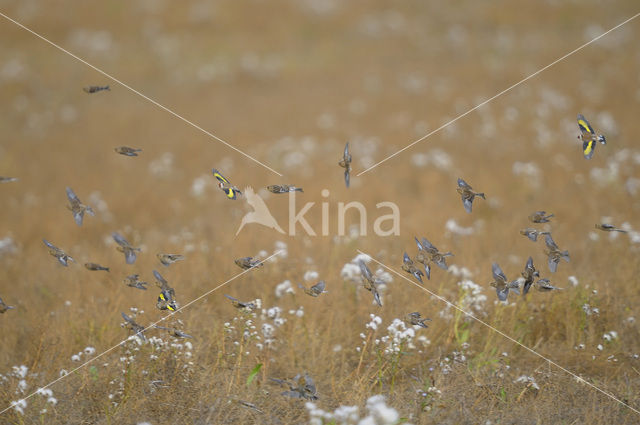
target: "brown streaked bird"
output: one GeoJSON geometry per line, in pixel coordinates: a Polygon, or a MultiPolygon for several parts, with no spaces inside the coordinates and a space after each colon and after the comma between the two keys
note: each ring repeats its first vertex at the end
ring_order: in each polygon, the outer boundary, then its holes
{"type": "Polygon", "coordinates": [[[255,303],[251,302],[243,302],[229,295],[225,294],[224,296],[230,300],[231,300],[232,304],[235,308],[241,309],[245,309],[249,311],[255,310],[257,307],[255,303]]]}
{"type": "Polygon", "coordinates": [[[496,291],[499,301],[506,301],[510,290],[517,294],[520,294],[518,287],[519,287],[519,283],[517,280],[509,283],[504,273],[500,267],[497,263],[492,263],[492,273],[495,280],[489,284],[496,289],[496,291]]]}
{"type": "Polygon", "coordinates": [[[126,262],[128,264],[133,264],[136,260],[137,256],[136,251],[141,251],[141,249],[139,248],[132,247],[129,243],[123,236],[116,232],[112,232],[112,236],[118,245],[117,250],[124,253],[126,262]]]}
{"type": "Polygon", "coordinates": [[[158,329],[165,330],[172,336],[178,338],[193,338],[191,335],[187,334],[180,330],[176,328],[170,327],[166,327],[158,325],[154,325],[154,328],[158,329]]]}
{"type": "Polygon", "coordinates": [[[45,239],[43,239],[44,244],[49,248],[49,253],[57,259],[59,263],[66,267],[67,267],[69,262],[75,262],[75,260],[61,249],[55,246],[49,242],[45,239]]]}
{"type": "Polygon", "coordinates": [[[529,257],[525,265],[525,269],[521,274],[524,279],[522,295],[524,296],[528,293],[531,286],[534,282],[534,278],[539,277],[539,272],[534,268],[532,257],[529,257]]]}
{"type": "Polygon", "coordinates": [[[404,319],[405,322],[410,324],[413,325],[425,328],[429,327],[423,322],[427,321],[431,321],[431,319],[427,318],[423,318],[421,317],[421,313],[417,312],[414,312],[407,314],[404,319]]]}
{"type": "Polygon", "coordinates": [[[544,250],[548,257],[548,265],[551,272],[555,274],[559,262],[561,258],[567,262],[570,262],[569,252],[565,250],[566,251],[561,251],[553,239],[550,233],[545,236],[545,243],[548,249],[549,250],[544,250]]]}
{"type": "Polygon", "coordinates": [[[416,267],[414,263],[405,251],[403,258],[402,270],[412,275],[421,283],[423,283],[422,276],[425,274],[421,270],[416,267]]]}
{"type": "Polygon", "coordinates": [[[552,217],[554,217],[554,214],[550,214],[548,215],[547,216],[546,211],[536,211],[531,214],[528,217],[529,220],[534,223],[545,223],[549,222],[552,217]]]}
{"type": "Polygon", "coordinates": [[[239,258],[234,261],[236,265],[244,270],[247,270],[252,268],[259,267],[263,266],[264,263],[259,259],[251,257],[241,257],[243,258],[239,258]]]}
{"type": "Polygon", "coordinates": [[[178,261],[182,261],[185,257],[183,255],[177,254],[167,254],[159,253],[158,252],[157,257],[161,263],[165,266],[168,266],[178,261]]]}
{"type": "Polygon", "coordinates": [[[457,191],[461,196],[462,201],[465,209],[467,213],[472,213],[472,205],[474,200],[476,196],[486,200],[485,193],[474,192],[472,187],[461,178],[458,178],[457,183],[457,191]]]}
{"type": "Polygon", "coordinates": [[[8,305],[0,298],[0,314],[2,314],[11,309],[15,309],[15,307],[14,306],[10,306],[8,305]]]}
{"type": "Polygon", "coordinates": [[[67,187],[66,190],[67,197],[70,203],[67,207],[72,213],[74,217],[76,224],[80,226],[83,224],[83,219],[85,212],[91,216],[95,216],[94,211],[88,206],[83,204],[70,187],[67,187]]]}
{"type": "Polygon", "coordinates": [[[123,281],[127,286],[143,290],[147,290],[146,284],[147,285],[149,284],[145,281],[141,281],[139,278],[139,274],[134,274],[126,277],[123,281]]]}
{"type": "Polygon", "coordinates": [[[603,231],[609,232],[613,232],[628,233],[627,231],[610,224],[602,223],[598,224],[595,224],[595,228],[596,228],[603,231]]]}
{"type": "Polygon", "coordinates": [[[273,193],[278,194],[293,192],[297,191],[299,192],[303,192],[303,189],[297,187],[293,185],[269,185],[271,186],[267,186],[267,190],[268,190],[273,193]]]}
{"type": "Polygon", "coordinates": [[[144,334],[145,328],[135,322],[135,320],[130,317],[123,312],[121,314],[125,321],[125,322],[122,326],[127,328],[134,332],[134,335],[140,338],[144,342],[146,342],[146,338],[144,334]]]}
{"type": "Polygon", "coordinates": [[[339,166],[345,169],[344,176],[346,187],[349,188],[350,186],[350,178],[351,166],[352,158],[349,152],[349,143],[347,142],[345,146],[342,159],[338,162],[339,166]]]}
{"type": "Polygon", "coordinates": [[[115,152],[116,152],[122,155],[130,157],[136,157],[138,156],[138,152],[142,152],[142,149],[128,147],[126,146],[122,146],[114,148],[115,152]]]}
{"type": "Polygon", "coordinates": [[[289,391],[282,392],[281,395],[293,398],[300,398],[310,400],[317,400],[317,390],[313,380],[305,371],[304,375],[299,374],[290,380],[286,379],[282,379],[270,378],[270,380],[281,385],[286,385],[289,387],[289,391]]]}
{"type": "Polygon", "coordinates": [[[102,91],[110,91],[110,86],[108,85],[104,86],[92,86],[84,87],[83,90],[84,91],[87,93],[91,94],[96,93],[102,91]]]}
{"type": "Polygon", "coordinates": [[[84,264],[85,268],[92,271],[105,271],[109,272],[110,271],[109,267],[105,267],[100,265],[100,264],[88,262],[84,264]]]}
{"type": "Polygon", "coordinates": [[[18,178],[14,177],[4,177],[0,176],[0,183],[6,183],[15,182],[19,180],[18,178]]]}
{"type": "Polygon", "coordinates": [[[551,284],[549,280],[549,279],[544,278],[546,279],[540,279],[534,283],[538,291],[543,292],[548,292],[554,290],[561,290],[564,288],[559,288],[552,285],[551,284]]]}
{"type": "Polygon", "coordinates": [[[159,272],[153,269],[153,274],[156,280],[156,285],[162,290],[158,297],[156,307],[160,310],[166,310],[175,311],[179,309],[178,304],[175,298],[175,292],[174,288],[170,287],[168,283],[159,272]]]}
{"type": "Polygon", "coordinates": [[[358,262],[363,280],[363,287],[372,293],[375,302],[381,307],[382,305],[380,296],[378,291],[377,286],[384,283],[379,279],[374,276],[366,264],[362,259],[358,262]]]}
{"type": "Polygon", "coordinates": [[[539,236],[549,234],[549,232],[543,231],[539,231],[533,228],[528,228],[520,230],[520,234],[527,237],[529,239],[534,242],[536,242],[538,237],[539,236]]]}
{"type": "Polygon", "coordinates": [[[311,296],[313,297],[317,297],[322,294],[329,292],[324,289],[326,285],[324,280],[320,281],[309,288],[304,287],[301,283],[298,283],[298,287],[303,290],[306,294],[311,296]]]}

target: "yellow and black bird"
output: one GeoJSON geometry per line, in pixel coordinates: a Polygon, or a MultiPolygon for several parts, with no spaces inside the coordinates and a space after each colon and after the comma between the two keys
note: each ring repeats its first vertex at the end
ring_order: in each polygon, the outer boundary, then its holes
{"type": "Polygon", "coordinates": [[[462,201],[465,209],[467,213],[472,213],[472,205],[474,200],[476,196],[486,200],[484,193],[474,192],[472,187],[461,178],[458,178],[457,183],[457,191],[461,196],[462,201]]]}
{"type": "Polygon", "coordinates": [[[85,268],[92,271],[105,271],[109,272],[110,271],[109,267],[105,267],[100,265],[100,264],[88,262],[84,264],[85,268]]]}
{"type": "Polygon", "coordinates": [[[239,195],[243,193],[230,183],[225,177],[221,175],[219,171],[214,168],[213,167],[212,172],[214,176],[218,181],[218,184],[221,190],[226,194],[227,198],[232,200],[236,200],[239,195]]]}
{"type": "Polygon", "coordinates": [[[133,148],[125,146],[122,146],[114,148],[115,152],[116,152],[122,155],[132,157],[136,157],[138,156],[138,152],[142,152],[142,149],[133,148]]]}
{"type": "Polygon", "coordinates": [[[137,256],[136,251],[141,251],[141,248],[132,247],[129,243],[123,236],[116,232],[113,232],[112,235],[113,238],[118,245],[117,250],[121,252],[125,255],[125,259],[127,264],[133,264],[136,260],[137,256]]]}
{"type": "Polygon", "coordinates": [[[581,133],[578,137],[583,143],[583,154],[586,159],[591,159],[593,155],[595,150],[596,142],[600,142],[601,144],[606,145],[606,139],[604,135],[597,135],[593,128],[590,124],[582,114],[578,114],[577,119],[579,128],[581,133]]]}
{"type": "Polygon", "coordinates": [[[325,290],[326,285],[324,280],[320,281],[309,288],[304,287],[302,284],[298,283],[298,287],[303,290],[306,294],[311,296],[313,297],[317,297],[322,294],[329,292],[325,290]]]}
{"type": "Polygon", "coordinates": [[[345,184],[348,189],[350,185],[350,178],[351,166],[352,158],[349,152],[349,143],[347,142],[345,146],[343,154],[343,158],[339,162],[339,166],[345,169],[344,174],[345,184]]]}
{"type": "Polygon", "coordinates": [[[170,287],[167,281],[155,270],[153,270],[153,274],[157,282],[157,287],[161,288],[161,292],[158,297],[156,307],[160,310],[166,310],[175,311],[179,308],[176,300],[175,299],[175,292],[174,288],[170,287]]]}

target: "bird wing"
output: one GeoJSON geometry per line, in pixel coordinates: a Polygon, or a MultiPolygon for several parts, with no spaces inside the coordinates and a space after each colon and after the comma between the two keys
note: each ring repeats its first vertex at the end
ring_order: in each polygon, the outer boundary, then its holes
{"type": "Polygon", "coordinates": [[[497,282],[501,282],[506,283],[507,279],[504,273],[500,267],[497,263],[493,263],[492,266],[492,273],[494,278],[497,282]]]}
{"type": "Polygon", "coordinates": [[[583,134],[587,134],[592,135],[595,133],[593,129],[590,124],[582,114],[578,114],[577,119],[579,128],[582,133],[583,134]]]}
{"type": "Polygon", "coordinates": [[[154,270],[153,269],[153,274],[157,281],[162,285],[162,289],[166,289],[167,286],[168,288],[168,283],[158,271],[154,270]]]}
{"type": "Polygon", "coordinates": [[[458,178],[457,183],[458,187],[465,188],[471,190],[472,188],[470,185],[465,182],[462,178],[458,178]]]}
{"type": "Polygon", "coordinates": [[[129,247],[130,245],[127,240],[118,233],[117,232],[113,232],[112,235],[113,239],[115,240],[117,244],[123,247],[129,247]]]}
{"type": "Polygon", "coordinates": [[[214,168],[213,167],[212,172],[213,174],[216,179],[222,183],[226,184],[230,184],[230,182],[223,176],[214,168]]]}
{"type": "Polygon", "coordinates": [[[67,196],[72,205],[77,203],[81,203],[79,199],[74,192],[70,187],[66,187],[66,190],[67,196]]]}

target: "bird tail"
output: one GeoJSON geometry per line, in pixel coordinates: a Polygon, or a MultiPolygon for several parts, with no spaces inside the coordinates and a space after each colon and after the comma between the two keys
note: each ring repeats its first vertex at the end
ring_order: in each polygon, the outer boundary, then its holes
{"type": "Polygon", "coordinates": [[[476,193],[475,196],[477,196],[481,198],[486,200],[485,195],[484,193],[476,193]]]}
{"type": "Polygon", "coordinates": [[[303,189],[301,188],[295,188],[294,191],[298,191],[302,193],[303,193],[303,189]]]}

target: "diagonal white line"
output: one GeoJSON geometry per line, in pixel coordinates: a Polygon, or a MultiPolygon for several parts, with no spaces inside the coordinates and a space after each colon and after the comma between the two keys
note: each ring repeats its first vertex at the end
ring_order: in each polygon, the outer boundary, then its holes
{"type": "MultiPolygon", "coordinates": [[[[239,277],[253,270],[256,267],[253,267],[235,275],[226,281],[220,284],[214,288],[203,294],[157,321],[149,325],[138,333],[144,332],[153,327],[157,324],[171,317],[196,302],[205,297],[239,277]]],[[[123,344],[131,338],[131,336],[96,356],[85,362],[69,372],[40,388],[38,391],[34,392],[23,398],[23,400],[27,400],[40,391],[45,389],[51,386],[101,357],[112,351],[123,344]]],[[[281,253],[284,250],[278,250],[270,256],[262,260],[263,263],[281,253]]],[[[16,403],[12,403],[11,405],[0,411],[0,415],[13,407],[16,403]]]]}
{"type": "Polygon", "coordinates": [[[86,65],[96,71],[115,82],[167,112],[203,133],[232,149],[249,159],[255,162],[279,176],[283,176],[282,174],[266,165],[250,155],[235,147],[226,141],[203,128],[147,96],[131,87],[113,76],[91,64],[41,35],[1,12],[0,13],[1,16],[56,48],[86,65]]]}
{"type": "Polygon", "coordinates": [[[394,157],[452,124],[474,111],[499,97],[558,63],[586,47],[615,30],[626,24],[639,16],[640,12],[635,15],[587,42],[542,68],[484,101],[425,135],[414,141],[408,145],[361,172],[356,176],[358,177],[394,157]]]}
{"type": "Polygon", "coordinates": [[[579,382],[583,383],[630,409],[640,415],[640,410],[638,410],[607,392],[588,382],[582,378],[565,368],[532,349],[516,340],[472,314],[466,311],[459,306],[452,303],[443,297],[418,284],[392,268],[378,261],[370,255],[360,250],[356,250],[360,253],[368,256],[376,263],[405,280],[409,282],[443,302],[459,311],[469,317],[494,331],[507,339],[546,361],[575,378],[579,382]]]}

